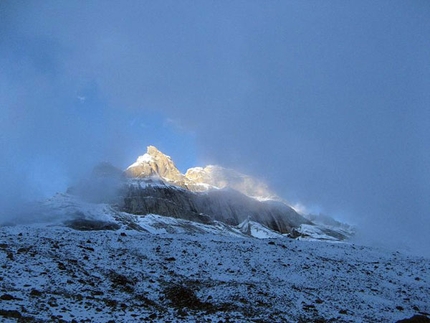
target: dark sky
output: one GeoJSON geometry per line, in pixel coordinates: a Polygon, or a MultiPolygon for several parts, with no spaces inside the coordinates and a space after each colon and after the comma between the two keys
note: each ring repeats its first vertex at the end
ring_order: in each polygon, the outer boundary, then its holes
{"type": "Polygon", "coordinates": [[[234,168],[261,178],[293,204],[300,203],[312,211],[323,212],[359,225],[367,241],[382,241],[396,247],[408,245],[430,254],[430,1],[417,1],[0,1],[0,82],[1,204],[11,206],[22,197],[41,197],[66,188],[74,178],[101,159],[125,168],[152,143],[171,156],[182,171],[191,166],[215,163],[234,168]]]}

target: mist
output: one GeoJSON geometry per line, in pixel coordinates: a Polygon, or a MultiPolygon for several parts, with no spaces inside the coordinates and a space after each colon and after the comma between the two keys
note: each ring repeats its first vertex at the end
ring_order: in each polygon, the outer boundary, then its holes
{"type": "Polygon", "coordinates": [[[425,1],[406,3],[399,1],[324,2],[304,1],[275,2],[255,1],[215,2],[151,2],[129,1],[125,4],[100,1],[36,1],[28,2],[2,1],[0,5],[0,126],[1,160],[0,213],[11,215],[26,201],[43,198],[64,191],[99,162],[107,161],[120,168],[127,167],[152,144],[173,157],[181,171],[196,165],[219,164],[262,178],[283,198],[358,226],[361,242],[404,248],[430,257],[430,143],[430,42],[430,4],[425,1]]]}

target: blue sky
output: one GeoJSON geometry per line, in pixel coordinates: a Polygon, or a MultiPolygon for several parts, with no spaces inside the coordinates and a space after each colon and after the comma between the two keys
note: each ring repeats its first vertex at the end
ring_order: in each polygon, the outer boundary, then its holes
{"type": "Polygon", "coordinates": [[[3,196],[29,195],[38,192],[45,195],[63,187],[99,160],[106,160],[125,168],[152,143],[175,159],[181,171],[196,164],[216,163],[252,174],[266,180],[281,196],[366,227],[369,239],[381,237],[386,240],[413,241],[430,250],[429,188],[430,178],[430,5],[428,1],[201,1],[197,2],[157,1],[34,1],[28,2],[2,1],[0,5],[0,92],[2,162],[3,196]]]}

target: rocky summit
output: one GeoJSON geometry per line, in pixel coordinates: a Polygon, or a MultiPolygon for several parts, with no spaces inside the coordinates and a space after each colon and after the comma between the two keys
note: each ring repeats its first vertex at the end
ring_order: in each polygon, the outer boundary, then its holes
{"type": "Polygon", "coordinates": [[[129,178],[137,178],[144,179],[152,177],[158,178],[165,182],[188,189],[188,190],[198,192],[213,189],[231,188],[248,196],[265,200],[269,199],[274,200],[279,199],[274,192],[270,191],[267,185],[263,182],[251,176],[243,174],[237,171],[216,165],[209,165],[205,167],[196,167],[188,169],[184,175],[178,169],[170,156],[165,155],[154,146],[147,146],[147,152],[143,155],[138,157],[136,161],[125,170],[125,175],[129,178]]]}
{"type": "Polygon", "coordinates": [[[140,157],[124,171],[105,163],[96,166],[90,177],[82,181],[76,186],[69,188],[68,193],[83,198],[86,202],[107,203],[115,207],[118,211],[141,217],[153,214],[207,224],[221,223],[233,227],[238,227],[246,221],[261,225],[274,234],[287,235],[294,238],[338,241],[348,239],[354,232],[350,226],[334,221],[315,221],[299,213],[286,202],[269,189],[265,182],[233,170],[214,165],[190,168],[184,175],[179,171],[171,157],[164,154],[153,146],[149,146],[146,153],[140,157]]]}
{"type": "Polygon", "coordinates": [[[343,229],[340,231],[332,228],[320,227],[296,212],[293,208],[271,191],[265,183],[251,176],[243,174],[234,170],[213,165],[191,168],[184,174],[179,171],[170,156],[165,155],[154,146],[149,146],[145,154],[137,158],[136,162],[129,166],[124,173],[128,180],[124,183],[122,191],[123,200],[121,211],[142,216],[149,214],[156,214],[194,221],[207,224],[215,220],[232,226],[236,226],[249,219],[281,234],[289,234],[295,237],[302,237],[311,236],[318,239],[345,240],[351,233],[343,229]]]}
{"type": "Polygon", "coordinates": [[[181,186],[185,185],[186,179],[184,175],[179,171],[170,157],[166,155],[159,151],[156,147],[152,146],[148,146],[147,151],[144,155],[138,157],[135,163],[129,166],[125,171],[126,176],[133,178],[145,178],[155,176],[170,182],[181,186]]]}

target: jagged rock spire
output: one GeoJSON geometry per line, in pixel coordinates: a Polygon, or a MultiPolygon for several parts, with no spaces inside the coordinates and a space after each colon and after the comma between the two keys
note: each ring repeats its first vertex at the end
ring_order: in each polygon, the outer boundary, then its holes
{"type": "Polygon", "coordinates": [[[126,176],[130,177],[139,178],[149,177],[153,176],[157,176],[167,181],[180,184],[184,179],[184,177],[178,169],[170,157],[164,154],[155,147],[153,146],[147,146],[147,152],[143,155],[138,157],[135,163],[134,163],[127,168],[125,172],[126,176]]]}

